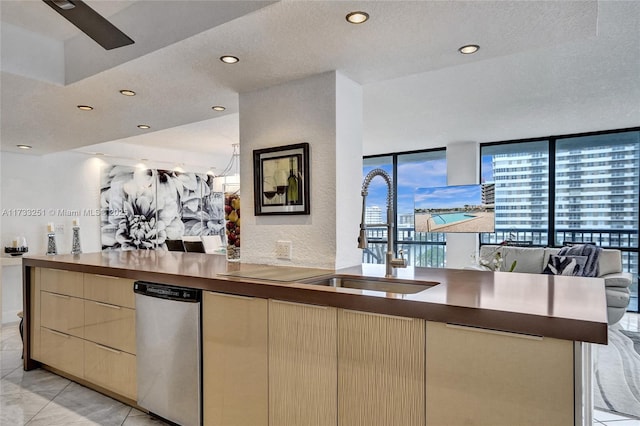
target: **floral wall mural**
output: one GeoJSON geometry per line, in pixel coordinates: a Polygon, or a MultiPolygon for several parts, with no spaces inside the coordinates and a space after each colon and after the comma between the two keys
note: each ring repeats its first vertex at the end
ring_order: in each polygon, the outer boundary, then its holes
{"type": "Polygon", "coordinates": [[[166,248],[165,240],[170,239],[179,239],[185,236],[224,236],[223,193],[213,191],[213,177],[205,174],[187,173],[155,169],[142,169],[133,167],[112,165],[104,168],[101,180],[101,240],[103,249],[113,249],[126,250],[166,248]]]}

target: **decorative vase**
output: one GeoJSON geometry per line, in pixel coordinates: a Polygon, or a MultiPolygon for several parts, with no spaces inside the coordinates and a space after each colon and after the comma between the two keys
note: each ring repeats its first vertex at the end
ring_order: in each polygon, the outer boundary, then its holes
{"type": "Polygon", "coordinates": [[[55,237],[55,233],[50,231],[47,235],[48,239],[47,248],[47,255],[56,255],[57,253],[57,249],[55,237]]]}
{"type": "Polygon", "coordinates": [[[241,222],[240,217],[240,189],[238,184],[227,184],[224,189],[225,195],[225,202],[224,206],[225,216],[226,254],[227,261],[240,261],[240,248],[241,242],[240,226],[241,222]]]}
{"type": "Polygon", "coordinates": [[[72,249],[71,254],[78,254],[82,253],[81,249],[80,240],[80,227],[78,226],[74,226],[73,228],[72,245],[72,249]]]}

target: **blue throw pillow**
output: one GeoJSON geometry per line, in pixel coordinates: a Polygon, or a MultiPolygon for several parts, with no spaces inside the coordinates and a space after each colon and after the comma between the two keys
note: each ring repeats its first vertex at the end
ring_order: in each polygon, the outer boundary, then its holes
{"type": "Polygon", "coordinates": [[[543,272],[545,274],[554,275],[577,276],[581,276],[587,261],[587,256],[569,256],[551,255],[547,264],[543,272]]]}

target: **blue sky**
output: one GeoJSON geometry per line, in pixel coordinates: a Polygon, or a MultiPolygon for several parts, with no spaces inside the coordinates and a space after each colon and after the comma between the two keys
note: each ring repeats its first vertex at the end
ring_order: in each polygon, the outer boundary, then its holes
{"type": "Polygon", "coordinates": [[[493,182],[493,163],[492,165],[493,155],[486,155],[482,157],[482,164],[481,166],[482,170],[481,183],[486,183],[493,182]]]}
{"type": "Polygon", "coordinates": [[[415,203],[415,208],[450,208],[463,207],[467,204],[472,205],[477,205],[481,204],[482,197],[481,187],[478,185],[464,185],[460,186],[454,186],[434,188],[421,188],[416,190],[415,203]]]}

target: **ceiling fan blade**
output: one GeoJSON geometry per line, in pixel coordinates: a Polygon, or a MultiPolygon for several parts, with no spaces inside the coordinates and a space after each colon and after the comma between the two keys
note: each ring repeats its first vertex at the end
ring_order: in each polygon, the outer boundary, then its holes
{"type": "Polygon", "coordinates": [[[81,0],[42,0],[53,9],[99,44],[105,49],[108,50],[132,44],[134,41],[81,0]]]}

